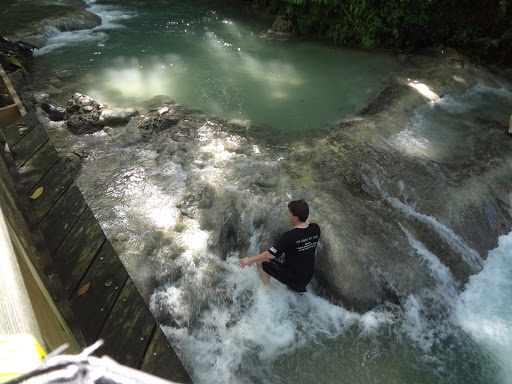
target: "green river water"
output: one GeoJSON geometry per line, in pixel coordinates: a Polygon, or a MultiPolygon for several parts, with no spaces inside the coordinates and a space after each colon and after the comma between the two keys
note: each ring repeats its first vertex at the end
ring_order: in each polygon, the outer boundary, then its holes
{"type": "MultiPolygon", "coordinates": [[[[105,104],[118,107],[133,106],[156,95],[168,95],[185,106],[202,108],[206,113],[241,120],[249,119],[287,132],[298,132],[351,116],[372,101],[385,84],[390,75],[399,71],[401,66],[395,55],[384,53],[378,54],[361,50],[341,50],[323,43],[297,40],[285,43],[261,38],[273,22],[269,17],[256,17],[255,12],[226,6],[222,3],[192,2],[184,6],[170,6],[164,3],[137,5],[124,3],[122,8],[97,5],[92,9],[101,15],[105,11],[104,24],[93,33],[82,31],[62,34],[50,31],[48,45],[38,52],[37,68],[43,71],[70,71],[74,90],[88,95],[105,104]]],[[[62,99],[66,102],[70,92],[64,92],[62,99]]]]}

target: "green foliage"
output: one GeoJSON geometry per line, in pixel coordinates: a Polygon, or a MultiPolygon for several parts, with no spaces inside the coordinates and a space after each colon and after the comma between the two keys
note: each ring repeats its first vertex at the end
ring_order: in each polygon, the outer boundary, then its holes
{"type": "Polygon", "coordinates": [[[304,34],[315,34],[326,37],[335,43],[349,46],[380,47],[404,49],[424,44],[444,46],[449,45],[473,57],[484,58],[503,62],[512,59],[512,3],[508,0],[483,0],[479,2],[472,0],[262,0],[263,5],[276,14],[282,15],[293,23],[298,32],[304,34]]]}
{"type": "Polygon", "coordinates": [[[21,64],[19,60],[13,57],[7,57],[6,60],[7,61],[12,64],[24,70],[25,70],[24,66],[21,64]]]}

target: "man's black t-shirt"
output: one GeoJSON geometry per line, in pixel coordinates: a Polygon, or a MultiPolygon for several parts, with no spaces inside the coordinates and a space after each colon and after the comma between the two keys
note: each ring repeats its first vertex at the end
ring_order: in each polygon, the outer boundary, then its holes
{"type": "Polygon", "coordinates": [[[286,281],[281,281],[295,290],[304,291],[306,286],[310,281],[313,275],[315,262],[315,252],[321,232],[319,226],[315,223],[310,223],[307,228],[295,228],[282,234],[281,238],[276,246],[270,248],[269,253],[278,258],[284,251],[285,255],[285,260],[281,265],[286,271],[286,281]]]}

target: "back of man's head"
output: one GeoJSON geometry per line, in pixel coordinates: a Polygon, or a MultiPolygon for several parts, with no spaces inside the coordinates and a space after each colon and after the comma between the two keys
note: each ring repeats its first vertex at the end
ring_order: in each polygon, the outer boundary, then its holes
{"type": "Polygon", "coordinates": [[[305,201],[301,199],[302,200],[297,200],[289,202],[288,204],[288,208],[292,214],[293,216],[297,216],[301,222],[305,222],[308,218],[309,214],[309,209],[308,205],[305,201]]]}

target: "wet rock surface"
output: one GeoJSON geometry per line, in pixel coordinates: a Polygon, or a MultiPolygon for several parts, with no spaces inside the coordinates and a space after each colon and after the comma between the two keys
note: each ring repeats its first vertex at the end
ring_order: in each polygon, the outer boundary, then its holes
{"type": "Polygon", "coordinates": [[[138,125],[139,134],[142,139],[148,141],[152,138],[156,136],[160,132],[169,129],[177,125],[181,120],[184,116],[184,113],[176,113],[175,111],[171,111],[166,113],[162,115],[159,114],[145,117],[138,125]]]}
{"type": "MultiPolygon", "coordinates": [[[[403,152],[391,138],[400,133],[408,122],[398,120],[395,112],[400,110],[413,111],[430,101],[408,85],[392,79],[379,96],[354,119],[337,124],[319,134],[304,135],[280,144],[262,139],[264,130],[249,122],[235,122],[206,116],[178,105],[169,96],[160,96],[142,104],[147,111],[144,117],[130,117],[130,122],[87,144],[92,151],[98,151],[92,159],[104,157],[102,146],[130,148],[129,155],[113,164],[131,176],[136,163],[142,167],[140,174],[154,174],[160,189],[166,191],[165,179],[183,177],[185,181],[166,193],[182,197],[173,206],[176,211],[176,223],[165,235],[184,248],[164,263],[166,272],[159,273],[158,282],[186,279],[186,266],[178,254],[191,244],[180,240],[194,223],[209,234],[208,251],[223,261],[233,255],[250,256],[265,249],[287,229],[286,202],[293,198],[304,198],[311,204],[312,218],[322,229],[322,241],[317,253],[317,268],[313,285],[320,294],[349,308],[363,312],[387,301],[402,306],[410,295],[422,296],[437,288],[421,252],[431,252],[448,269],[459,290],[480,268],[488,250],[496,246],[498,236],[508,232],[512,225],[508,196],[512,188],[509,166],[503,160],[510,151],[510,142],[505,140],[506,125],[481,116],[476,112],[467,119],[478,133],[457,156],[448,153],[443,156],[430,158],[417,153],[403,152]],[[257,243],[250,239],[258,232],[257,243]]],[[[75,97],[66,110],[72,116],[88,115],[99,121],[99,104],[82,96],[75,97]]],[[[433,317],[446,313],[445,303],[426,300],[424,311],[433,317]]],[[[437,95],[460,86],[459,82],[444,81],[430,87],[437,95]]],[[[92,201],[105,198],[92,192],[111,183],[107,177],[104,181],[97,180],[89,192],[92,201]]],[[[221,266],[210,266],[208,278],[213,287],[221,266]]],[[[88,158],[82,161],[88,167],[102,167],[88,158]]],[[[141,284],[153,284],[156,276],[147,276],[141,284]]],[[[191,300],[202,300],[190,290],[191,300]]],[[[152,252],[160,254],[157,246],[152,252]]]]}
{"type": "Polygon", "coordinates": [[[41,107],[46,113],[51,120],[56,121],[61,121],[65,119],[66,117],[66,109],[63,107],[53,102],[49,101],[44,101],[46,102],[41,103],[41,107]]]}
{"type": "Polygon", "coordinates": [[[118,125],[127,124],[131,118],[139,115],[139,112],[134,108],[118,108],[108,109],[108,108],[101,111],[99,118],[99,123],[103,125],[118,125]]]}
{"type": "Polygon", "coordinates": [[[406,96],[415,96],[414,91],[408,86],[404,84],[397,81],[393,81],[390,85],[386,86],[378,95],[374,101],[362,110],[360,111],[358,115],[363,117],[367,117],[374,116],[385,111],[398,100],[406,96]]]}
{"type": "Polygon", "coordinates": [[[80,135],[97,132],[107,126],[116,126],[126,124],[134,117],[138,116],[139,112],[134,108],[114,108],[110,109],[100,104],[88,96],[76,92],[68,102],[66,108],[52,101],[41,99],[41,108],[51,121],[64,121],[69,130],[74,134],[80,135]]]}
{"type": "Polygon", "coordinates": [[[82,134],[93,133],[103,128],[99,121],[100,115],[100,104],[88,96],[77,93],[68,101],[66,109],[67,122],[67,126],[72,133],[77,134],[82,134]]]}
{"type": "Polygon", "coordinates": [[[58,5],[35,2],[29,6],[25,5],[23,9],[19,7],[12,7],[5,13],[0,16],[0,21],[2,25],[0,29],[0,35],[3,35],[13,41],[23,41],[37,47],[41,47],[48,37],[46,32],[47,28],[52,27],[60,31],[71,31],[85,29],[91,29],[101,25],[101,18],[80,6],[68,5],[58,5]]]}

